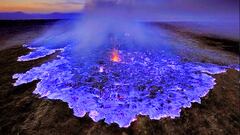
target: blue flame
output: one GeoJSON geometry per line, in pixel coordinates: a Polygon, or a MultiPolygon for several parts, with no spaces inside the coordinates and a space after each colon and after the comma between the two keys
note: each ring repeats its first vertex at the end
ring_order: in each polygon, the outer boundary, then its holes
{"type": "MultiPolygon", "coordinates": [[[[74,116],[83,117],[87,112],[94,121],[104,120],[107,124],[116,123],[121,127],[128,127],[132,121],[136,120],[136,115],[147,115],[152,119],[160,119],[164,117],[169,117],[174,118],[179,116],[182,107],[190,107],[192,102],[196,102],[200,103],[200,98],[206,95],[209,90],[213,88],[215,79],[210,75],[218,73],[225,72],[226,67],[203,63],[186,62],[182,61],[180,57],[169,53],[163,50],[131,50],[122,48],[118,50],[121,57],[121,62],[117,63],[110,60],[108,55],[110,50],[101,49],[101,55],[98,55],[98,61],[94,61],[88,64],[95,56],[90,54],[85,57],[81,57],[77,58],[72,55],[72,46],[68,46],[61,48],[62,51],[55,60],[45,63],[38,67],[35,67],[25,73],[15,74],[12,78],[17,79],[14,85],[16,86],[36,80],[42,80],[38,83],[34,92],[42,97],[46,97],[50,99],[59,99],[68,103],[69,107],[74,110],[74,116]]],[[[36,47],[34,51],[27,55],[20,57],[19,61],[24,61],[33,60],[40,57],[48,55],[54,50],[43,49],[43,47],[36,47]]]]}

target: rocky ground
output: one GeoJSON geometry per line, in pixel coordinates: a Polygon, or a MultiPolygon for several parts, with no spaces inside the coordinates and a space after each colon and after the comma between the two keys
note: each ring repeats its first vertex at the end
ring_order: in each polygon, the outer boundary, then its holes
{"type": "MultiPolygon", "coordinates": [[[[59,135],[77,135],[81,134],[102,135],[114,134],[118,135],[136,134],[145,135],[154,134],[158,135],[165,134],[200,134],[233,135],[240,134],[240,107],[239,72],[235,70],[231,69],[222,74],[214,75],[217,85],[210,91],[206,97],[202,98],[202,103],[200,104],[194,103],[191,108],[187,108],[182,110],[180,118],[173,119],[167,118],[159,120],[151,120],[145,116],[139,116],[137,121],[131,124],[130,128],[119,128],[116,124],[108,125],[101,121],[97,123],[93,122],[89,117],[79,118],[74,116],[72,110],[68,108],[67,104],[59,100],[40,99],[37,95],[32,94],[33,91],[38,81],[16,87],[11,86],[13,82],[12,77],[13,74],[27,71],[34,66],[38,65],[47,60],[51,59],[54,55],[47,58],[26,62],[17,62],[17,57],[26,54],[31,50],[29,50],[20,46],[40,34],[43,28],[50,24],[45,22],[38,23],[34,22],[22,22],[17,25],[6,22],[1,22],[0,42],[2,47],[0,50],[0,135],[31,135],[35,134],[44,135],[48,134],[59,135]]],[[[215,44],[218,44],[217,49],[236,55],[236,49],[225,49],[220,45],[228,45],[225,40],[209,37],[199,37],[194,34],[194,38],[207,46],[215,44]]],[[[236,47],[240,42],[230,41],[236,43],[231,47],[236,47]]]]}

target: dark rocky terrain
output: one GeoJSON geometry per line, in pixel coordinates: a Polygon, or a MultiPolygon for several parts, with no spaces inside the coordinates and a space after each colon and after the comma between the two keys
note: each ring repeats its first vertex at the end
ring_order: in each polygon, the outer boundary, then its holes
{"type": "MultiPolygon", "coordinates": [[[[5,21],[0,23],[0,54],[0,135],[49,135],[80,135],[78,134],[105,135],[112,134],[117,135],[138,134],[142,135],[157,134],[155,135],[170,134],[191,134],[195,135],[197,134],[228,135],[235,135],[240,134],[240,107],[239,72],[230,68],[226,73],[215,75],[217,85],[210,91],[206,97],[202,98],[202,103],[200,104],[194,103],[191,108],[187,108],[182,110],[180,118],[173,119],[167,118],[159,120],[151,120],[145,116],[139,116],[137,121],[131,124],[130,128],[119,128],[116,124],[108,125],[101,121],[97,123],[93,122],[89,117],[79,118],[75,117],[72,110],[68,108],[67,104],[59,100],[54,100],[42,99],[37,95],[32,94],[37,82],[38,81],[16,87],[12,86],[13,81],[12,74],[25,72],[33,67],[42,63],[47,60],[54,58],[54,55],[38,60],[26,62],[17,62],[17,57],[26,54],[31,50],[21,47],[22,44],[29,42],[43,31],[42,29],[50,25],[53,22],[39,21],[32,21],[28,22],[24,21],[18,22],[9,22],[5,21]]],[[[226,52],[227,54],[235,56],[239,54],[239,42],[212,37],[199,35],[194,35],[178,30],[170,25],[164,25],[169,29],[185,36],[189,36],[201,43],[202,47],[212,49],[216,49],[216,51],[226,52]]]]}

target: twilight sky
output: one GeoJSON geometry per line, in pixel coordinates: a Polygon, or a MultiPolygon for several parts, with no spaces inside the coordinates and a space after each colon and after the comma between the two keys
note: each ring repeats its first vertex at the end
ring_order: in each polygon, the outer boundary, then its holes
{"type": "MultiPolygon", "coordinates": [[[[228,12],[231,10],[235,10],[240,7],[239,6],[239,1],[237,0],[1,0],[0,3],[0,12],[10,12],[21,11],[30,13],[34,13],[39,12],[37,13],[56,12],[67,12],[78,11],[84,8],[86,1],[93,1],[96,3],[100,2],[98,1],[105,2],[110,2],[114,1],[116,3],[132,3],[138,5],[149,5],[156,6],[154,7],[160,9],[164,10],[166,8],[171,8],[171,10],[179,10],[183,9],[191,11],[192,10],[197,11],[202,10],[218,10],[218,12],[228,12]]],[[[144,6],[142,10],[146,9],[144,6]]]]}
{"type": "Polygon", "coordinates": [[[20,11],[30,13],[40,13],[57,12],[67,12],[78,11],[82,9],[84,5],[84,2],[80,2],[83,0],[1,0],[0,3],[0,12],[13,12],[20,11]]]}
{"type": "MultiPolygon", "coordinates": [[[[75,12],[82,11],[86,7],[104,7],[104,9],[112,8],[109,12],[115,11],[115,5],[129,5],[123,10],[126,11],[130,10],[135,16],[141,16],[140,18],[151,20],[171,20],[175,21],[180,20],[195,20],[226,21],[239,21],[239,0],[0,0],[0,12],[14,12],[19,11],[29,13],[40,13],[63,12],[75,12]]],[[[2,17],[3,19],[6,15],[2,17]]]]}

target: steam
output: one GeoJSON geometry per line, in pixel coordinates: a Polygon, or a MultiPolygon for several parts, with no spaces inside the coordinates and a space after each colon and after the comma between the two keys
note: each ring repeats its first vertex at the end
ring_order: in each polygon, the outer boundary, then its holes
{"type": "MultiPolygon", "coordinates": [[[[81,11],[82,15],[73,20],[63,21],[58,22],[55,26],[47,29],[45,34],[42,35],[33,42],[32,45],[37,46],[43,45],[52,48],[57,47],[62,47],[68,44],[74,45],[77,49],[82,51],[90,48],[99,47],[103,44],[109,36],[124,35],[129,37],[128,39],[132,38],[131,40],[138,43],[151,45],[161,41],[156,35],[161,33],[160,37],[167,35],[164,31],[160,32],[158,28],[156,29],[140,22],[186,22],[190,22],[198,25],[193,25],[188,23],[183,26],[188,27],[191,32],[193,30],[204,33],[222,36],[228,38],[239,39],[239,1],[237,0],[228,1],[222,0],[211,0],[207,1],[197,0],[184,0],[186,1],[178,0],[161,1],[157,0],[112,0],[67,0],[70,2],[80,3],[85,5],[85,9],[81,11]]],[[[10,45],[12,43],[6,42],[6,44],[0,46],[0,50],[14,46],[16,44],[10,45]]],[[[29,40],[21,35],[26,35],[29,33],[24,33],[10,39],[16,39],[24,37],[24,40],[29,40]]]]}
{"type": "MultiPolygon", "coordinates": [[[[124,42],[128,42],[128,47],[134,44],[134,47],[159,46],[160,43],[162,48],[168,34],[167,32],[161,29],[142,23],[148,21],[190,21],[194,20],[198,23],[211,21],[212,26],[215,26],[227,18],[229,22],[236,24],[236,12],[234,12],[237,7],[232,4],[225,4],[218,6],[212,6],[209,8],[205,5],[216,3],[216,0],[211,0],[210,2],[194,1],[194,3],[188,0],[183,3],[179,0],[172,0],[168,2],[152,0],[142,0],[141,2],[134,0],[86,0],[82,1],[73,1],[76,2],[80,2],[85,3],[85,8],[83,12],[83,15],[74,20],[62,21],[58,23],[44,34],[33,42],[33,45],[43,45],[52,48],[63,47],[67,45],[71,45],[73,49],[79,53],[79,51],[86,52],[102,46],[103,45],[110,44],[114,47],[118,46],[124,42]],[[229,13],[223,13],[221,9],[229,9],[229,13]],[[202,10],[203,4],[205,8],[202,10]],[[229,6],[234,10],[230,10],[229,6]],[[115,45],[117,41],[118,45],[115,45]]],[[[223,35],[226,33],[234,33],[233,36],[240,33],[232,30],[233,29],[225,30],[215,30],[220,28],[211,28],[211,25],[206,25],[209,29],[209,31],[205,33],[217,31],[215,33],[223,35]]],[[[230,24],[225,22],[224,25],[218,25],[221,27],[230,24]]],[[[201,28],[205,31],[207,29],[201,28]]]]}
{"type": "Polygon", "coordinates": [[[86,7],[83,16],[79,17],[78,19],[59,22],[45,33],[44,35],[35,40],[32,44],[32,46],[44,46],[48,48],[55,48],[64,47],[70,45],[73,50],[73,54],[86,54],[91,53],[98,48],[104,48],[103,46],[109,45],[111,49],[112,48],[116,48],[118,49],[123,47],[128,49],[139,48],[149,48],[159,46],[157,47],[167,48],[164,46],[164,42],[167,43],[166,37],[168,37],[167,32],[154,27],[147,24],[142,23],[137,16],[133,11],[137,10],[134,5],[125,2],[116,4],[107,2],[107,4],[101,2],[95,1],[93,6],[92,1],[86,7]]]}

